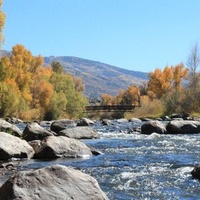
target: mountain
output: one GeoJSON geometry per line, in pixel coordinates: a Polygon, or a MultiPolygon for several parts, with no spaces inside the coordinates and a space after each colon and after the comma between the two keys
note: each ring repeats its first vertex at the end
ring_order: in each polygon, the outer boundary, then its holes
{"type": "Polygon", "coordinates": [[[49,64],[55,61],[60,62],[63,66],[66,72],[71,74],[77,77],[81,77],[85,85],[85,93],[87,97],[94,98],[99,98],[103,93],[107,93],[113,95],[117,95],[120,89],[125,89],[132,84],[137,85],[141,85],[146,82],[147,82],[148,78],[148,73],[128,70],[113,66],[103,63],[80,58],[76,57],[66,56],[61,56],[57,57],[51,56],[49,57],[44,57],[45,64],[49,64]]]}

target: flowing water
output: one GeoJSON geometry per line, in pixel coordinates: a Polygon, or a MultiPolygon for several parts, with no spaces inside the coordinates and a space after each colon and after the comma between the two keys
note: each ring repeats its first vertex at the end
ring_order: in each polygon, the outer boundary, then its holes
{"type": "Polygon", "coordinates": [[[45,161],[31,160],[23,163],[21,167],[22,170],[33,168],[38,168],[55,164],[62,164],[67,166],[71,166],[76,169],[80,170],[96,178],[99,183],[101,188],[107,195],[110,200],[130,200],[137,199],[146,200],[159,199],[168,200],[172,199],[191,200],[200,200],[200,182],[196,180],[192,179],[191,172],[194,166],[200,162],[200,134],[174,135],[161,135],[154,133],[150,135],[142,135],[131,130],[135,129],[139,124],[131,122],[121,124],[116,122],[111,126],[103,126],[98,122],[93,128],[100,133],[101,138],[96,140],[83,140],[83,142],[90,146],[94,147],[104,153],[101,155],[83,159],[59,159],[51,161],[45,161]]]}

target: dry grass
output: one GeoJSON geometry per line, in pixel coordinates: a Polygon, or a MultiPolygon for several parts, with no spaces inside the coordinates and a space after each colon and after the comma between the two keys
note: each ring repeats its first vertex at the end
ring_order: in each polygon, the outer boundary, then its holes
{"type": "Polygon", "coordinates": [[[141,107],[135,109],[135,111],[131,113],[126,113],[125,117],[128,118],[136,117],[137,118],[142,118],[146,117],[151,118],[157,118],[162,116],[164,112],[164,106],[162,102],[163,101],[157,100],[158,99],[152,101],[147,97],[143,97],[141,104],[141,107]]]}

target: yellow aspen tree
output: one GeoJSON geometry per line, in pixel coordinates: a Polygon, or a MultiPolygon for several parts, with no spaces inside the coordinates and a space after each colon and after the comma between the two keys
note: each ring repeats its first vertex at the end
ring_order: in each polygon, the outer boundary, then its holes
{"type": "Polygon", "coordinates": [[[122,101],[125,91],[122,89],[121,90],[120,88],[119,93],[116,97],[116,101],[117,103],[115,104],[120,104],[122,101]]]}
{"type": "Polygon", "coordinates": [[[148,91],[152,91],[155,94],[157,98],[161,98],[165,92],[163,86],[164,82],[164,78],[163,73],[161,69],[155,69],[153,73],[152,71],[149,75],[148,90],[148,91]]]}
{"type": "Polygon", "coordinates": [[[74,77],[75,89],[75,90],[79,92],[83,92],[85,89],[85,85],[83,83],[82,78],[78,77],[74,77]]]}
{"type": "Polygon", "coordinates": [[[174,86],[175,90],[180,90],[182,88],[181,84],[183,79],[186,78],[187,78],[188,74],[188,70],[185,68],[183,63],[180,63],[180,64],[173,66],[172,65],[173,76],[174,86]]]}
{"type": "Polygon", "coordinates": [[[104,105],[113,105],[113,101],[114,97],[113,96],[106,93],[104,94],[102,94],[101,99],[101,104],[104,105]]]}
{"type": "Polygon", "coordinates": [[[31,52],[24,47],[23,45],[17,44],[12,49],[12,53],[10,57],[10,62],[12,67],[11,70],[12,77],[16,82],[27,105],[30,106],[33,98],[32,90],[34,79],[35,74],[37,74],[43,64],[43,58],[40,56],[36,56],[38,57],[33,56],[31,52]]]}
{"type": "Polygon", "coordinates": [[[3,2],[4,1],[0,0],[0,49],[1,51],[1,47],[4,42],[3,31],[5,24],[5,20],[6,16],[4,12],[2,10],[2,6],[3,2]]]}
{"type": "Polygon", "coordinates": [[[163,82],[163,86],[162,87],[164,92],[166,93],[171,90],[173,77],[173,72],[171,67],[166,66],[163,71],[163,80],[164,78],[163,82]]]}
{"type": "Polygon", "coordinates": [[[122,105],[140,105],[140,90],[137,86],[133,85],[132,85],[130,86],[129,86],[125,92],[121,102],[122,105]]]}

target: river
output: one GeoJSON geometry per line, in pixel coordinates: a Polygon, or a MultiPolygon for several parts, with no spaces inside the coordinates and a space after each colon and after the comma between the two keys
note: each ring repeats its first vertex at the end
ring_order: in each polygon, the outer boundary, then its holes
{"type": "Polygon", "coordinates": [[[25,161],[21,166],[21,170],[26,170],[32,168],[36,169],[42,167],[55,164],[60,164],[73,167],[86,173],[96,178],[99,183],[101,188],[107,195],[110,200],[151,200],[155,199],[164,200],[174,200],[178,199],[185,200],[200,200],[200,182],[196,180],[192,179],[191,172],[194,166],[200,162],[200,134],[174,135],[159,135],[155,133],[148,135],[142,135],[131,130],[141,125],[133,122],[123,123],[114,122],[114,124],[110,126],[103,126],[97,121],[93,127],[101,136],[101,138],[96,140],[83,140],[83,142],[101,151],[103,154],[101,155],[83,159],[60,159],[49,161],[33,160],[25,161]]]}

